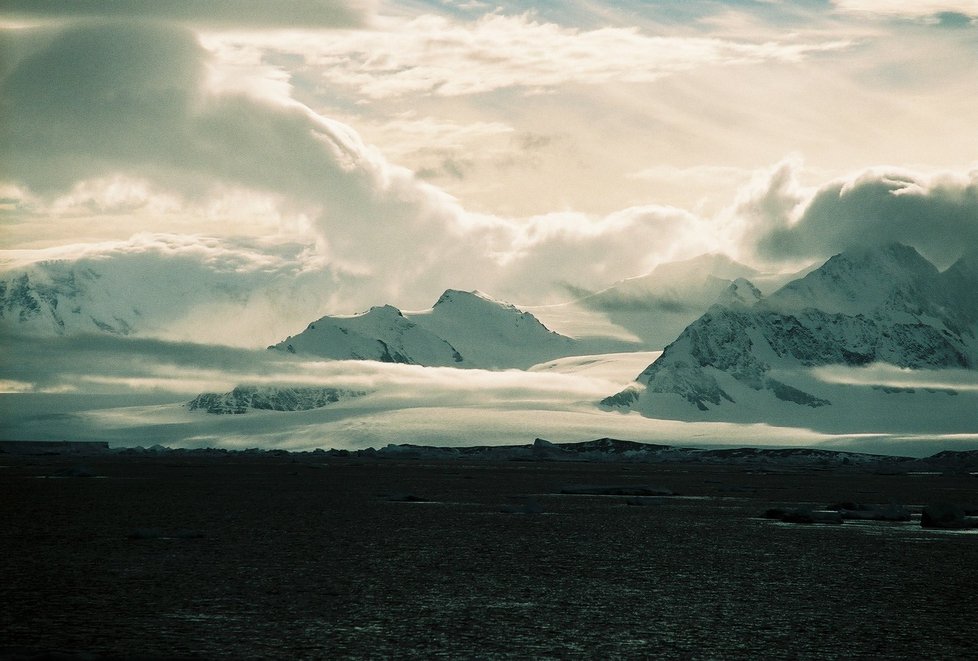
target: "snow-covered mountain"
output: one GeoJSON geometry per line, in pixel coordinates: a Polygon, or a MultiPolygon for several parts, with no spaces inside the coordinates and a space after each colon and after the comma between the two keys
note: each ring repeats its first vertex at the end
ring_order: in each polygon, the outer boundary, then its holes
{"type": "Polygon", "coordinates": [[[530,309],[545,322],[559,328],[566,323],[568,327],[589,325],[600,331],[602,324],[623,331],[618,336],[631,339],[638,347],[660,349],[670,342],[686,327],[717,302],[726,303],[730,284],[739,281],[749,281],[767,291],[777,288],[794,277],[789,275],[763,274],[722,254],[712,253],[681,261],[661,264],[648,274],[620,281],[601,291],[586,294],[571,303],[530,309]]]}
{"type": "Polygon", "coordinates": [[[466,364],[493,369],[513,367],[526,368],[541,362],[578,353],[581,346],[575,340],[552,331],[531,314],[506,303],[495,300],[478,291],[466,292],[450,289],[445,292],[430,310],[407,313],[409,319],[449,342],[463,357],[466,364]]]}
{"type": "Polygon", "coordinates": [[[334,359],[372,360],[421,365],[498,369],[507,368],[525,368],[544,361],[577,353],[580,347],[575,340],[549,330],[531,314],[477,292],[447,290],[431,309],[415,312],[403,312],[391,306],[375,307],[358,316],[325,316],[312,323],[302,332],[270,347],[271,349],[334,359]]]}
{"type": "Polygon", "coordinates": [[[104,332],[119,335],[128,335],[145,324],[141,310],[109,291],[105,296],[93,295],[92,291],[104,288],[101,274],[90,268],[74,268],[67,262],[55,262],[40,265],[25,272],[10,274],[0,281],[0,321],[5,327],[29,334],[52,335],[67,335],[83,332],[104,332]]]}
{"type": "Polygon", "coordinates": [[[348,317],[325,316],[312,323],[302,332],[270,347],[272,349],[332,359],[372,360],[386,362],[416,364],[431,366],[454,366],[463,362],[463,358],[453,346],[430,331],[408,319],[395,307],[387,305],[372,308],[363,314],[348,317]]]}
{"type": "Polygon", "coordinates": [[[304,267],[302,245],[257,246],[244,240],[232,244],[215,240],[146,235],[124,242],[68,250],[10,251],[0,256],[0,332],[34,337],[73,336],[81,334],[106,334],[261,347],[284,336],[309,310],[321,307],[330,296],[332,277],[328,271],[304,267]]]}
{"type": "Polygon", "coordinates": [[[978,288],[978,272],[971,257],[965,257],[942,274],[912,248],[896,243],[876,248],[852,250],[833,257],[815,271],[784,286],[765,299],[745,283],[738,283],[726,305],[715,305],[685,329],[637,378],[638,384],[604,400],[605,406],[636,409],[651,414],[681,410],[678,400],[701,411],[732,406],[740,401],[774,405],[778,400],[793,407],[820,408],[834,403],[811,375],[811,368],[832,365],[855,367],[879,363],[914,369],[974,368],[978,363],[978,347],[974,293],[978,288]]]}

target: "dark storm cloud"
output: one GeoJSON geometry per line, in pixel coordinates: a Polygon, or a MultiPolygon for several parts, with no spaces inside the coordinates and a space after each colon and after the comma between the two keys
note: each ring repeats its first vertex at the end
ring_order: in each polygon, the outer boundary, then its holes
{"type": "Polygon", "coordinates": [[[0,3],[0,15],[22,19],[125,19],[170,21],[210,27],[344,27],[361,25],[365,20],[369,2],[333,0],[280,0],[274,3],[263,0],[5,0],[0,3]]]}
{"type": "Polygon", "coordinates": [[[219,177],[267,189],[288,189],[307,198],[321,199],[338,187],[357,198],[370,197],[369,182],[358,181],[346,162],[359,158],[339,127],[320,122],[299,107],[273,107],[240,95],[210,95],[204,88],[208,55],[188,30],[157,25],[114,24],[67,29],[46,47],[22,59],[0,85],[5,119],[0,135],[0,146],[12,171],[35,191],[62,189],[78,179],[122,169],[160,177],[180,178],[185,186],[219,177]]]}
{"type": "Polygon", "coordinates": [[[940,266],[945,268],[965,251],[978,244],[978,173],[971,173],[969,177],[928,177],[906,172],[871,171],[848,181],[837,181],[822,186],[810,199],[796,222],[790,222],[788,214],[794,195],[784,183],[783,176],[773,176],[770,189],[761,197],[766,201],[764,218],[759,219],[755,247],[759,256],[773,261],[828,257],[853,246],[864,246],[895,241],[911,245],[940,266]],[[779,206],[771,200],[780,196],[784,202],[778,215],[779,206]]]}
{"type": "Polygon", "coordinates": [[[37,34],[33,42],[23,35],[13,35],[10,51],[29,51],[0,83],[0,103],[6,120],[0,128],[0,147],[10,172],[38,191],[66,188],[83,174],[91,177],[122,163],[147,167],[155,157],[170,162],[186,151],[179,146],[186,134],[180,121],[191,113],[192,91],[202,83],[203,70],[200,64],[203,53],[191,33],[178,29],[130,25],[77,28],[65,31],[52,40],[46,30],[37,34]]]}

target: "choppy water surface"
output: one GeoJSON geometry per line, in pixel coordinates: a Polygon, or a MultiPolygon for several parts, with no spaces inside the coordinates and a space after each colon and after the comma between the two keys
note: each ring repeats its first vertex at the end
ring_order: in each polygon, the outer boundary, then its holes
{"type": "Polygon", "coordinates": [[[107,480],[27,480],[47,467],[17,464],[2,473],[3,520],[0,628],[7,649],[82,651],[97,654],[252,658],[285,657],[613,657],[966,658],[978,655],[978,598],[972,584],[978,564],[978,535],[922,530],[918,524],[861,522],[835,526],[794,526],[759,518],[767,506],[841,501],[921,503],[939,499],[978,500],[978,481],[969,476],[889,476],[816,472],[750,473],[737,468],[519,464],[482,465],[386,463],[312,465],[283,458],[231,462],[116,459],[94,468],[107,480]],[[633,507],[620,497],[557,495],[562,484],[656,484],[692,498],[661,498],[633,507]],[[162,534],[128,539],[135,528],[158,529],[162,534]],[[416,494],[437,504],[405,501],[391,494],[416,494]],[[539,513],[507,513],[532,500],[539,513]]]}

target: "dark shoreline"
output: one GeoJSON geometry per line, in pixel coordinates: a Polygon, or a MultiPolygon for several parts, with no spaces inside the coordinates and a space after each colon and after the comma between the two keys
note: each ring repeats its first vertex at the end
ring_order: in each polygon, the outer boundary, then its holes
{"type": "Polygon", "coordinates": [[[978,474],[978,450],[953,451],[948,449],[923,458],[799,447],[783,448],[757,447],[699,448],[646,443],[607,438],[581,442],[557,443],[538,438],[530,444],[481,446],[431,446],[415,444],[391,444],[378,449],[371,447],[357,450],[339,449],[321,449],[298,451],[279,449],[174,448],[157,445],[150,447],[112,447],[104,441],[0,441],[0,456],[73,456],[77,457],[110,455],[222,457],[261,456],[316,460],[342,458],[366,460],[485,461],[540,461],[602,463],[623,463],[698,464],[814,468],[892,472],[910,472],[933,471],[978,474]]]}
{"type": "Polygon", "coordinates": [[[99,658],[246,658],[615,657],[966,658],[978,651],[978,594],[972,586],[978,555],[975,531],[930,530],[920,527],[920,509],[929,502],[978,502],[978,478],[960,471],[887,472],[841,467],[681,463],[452,460],[272,452],[173,451],[87,455],[0,455],[0,558],[0,658],[32,658],[57,650],[99,658]],[[840,526],[790,524],[763,518],[766,508],[824,507],[838,501],[906,504],[914,514],[910,522],[849,521],[840,526]],[[565,493],[568,485],[651,487],[646,497],[565,493]]]}

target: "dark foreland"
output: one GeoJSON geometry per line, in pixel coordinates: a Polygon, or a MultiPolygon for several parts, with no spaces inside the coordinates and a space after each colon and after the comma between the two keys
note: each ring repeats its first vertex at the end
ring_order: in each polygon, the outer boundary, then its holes
{"type": "Polygon", "coordinates": [[[978,596],[972,583],[978,562],[978,531],[972,527],[978,495],[974,453],[945,453],[920,460],[798,450],[689,451],[603,439],[585,444],[536,444],[489,451],[398,446],[367,452],[112,451],[95,444],[3,444],[0,460],[0,658],[103,658],[584,657],[969,658],[978,653],[978,596]]]}

